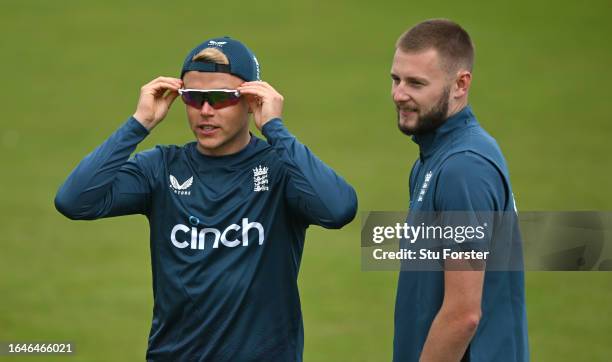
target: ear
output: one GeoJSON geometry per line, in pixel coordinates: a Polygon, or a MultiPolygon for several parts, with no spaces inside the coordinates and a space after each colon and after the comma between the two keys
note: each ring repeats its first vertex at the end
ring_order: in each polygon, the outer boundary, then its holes
{"type": "Polygon", "coordinates": [[[470,72],[466,70],[462,70],[457,73],[454,84],[453,89],[454,90],[453,94],[453,98],[458,99],[467,96],[469,89],[471,85],[472,76],[470,72]]]}

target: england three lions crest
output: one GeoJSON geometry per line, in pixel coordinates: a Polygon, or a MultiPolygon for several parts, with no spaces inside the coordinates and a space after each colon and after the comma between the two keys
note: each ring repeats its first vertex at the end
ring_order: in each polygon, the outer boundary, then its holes
{"type": "Polygon", "coordinates": [[[268,180],[268,167],[260,165],[252,169],[253,173],[253,184],[254,186],[253,191],[256,192],[269,191],[268,180]]]}

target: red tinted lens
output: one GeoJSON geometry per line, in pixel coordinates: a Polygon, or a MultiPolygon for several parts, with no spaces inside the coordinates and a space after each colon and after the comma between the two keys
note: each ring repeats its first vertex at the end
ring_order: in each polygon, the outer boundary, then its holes
{"type": "Polygon", "coordinates": [[[207,93],[207,100],[210,105],[215,109],[219,109],[231,106],[238,104],[240,99],[239,95],[235,92],[223,92],[213,91],[207,93]]]}
{"type": "Polygon", "coordinates": [[[219,100],[215,102],[210,102],[209,100],[209,104],[215,109],[219,109],[235,105],[239,103],[239,97],[235,97],[233,98],[228,98],[223,100],[219,100]]]}
{"type": "Polygon", "coordinates": [[[198,109],[202,108],[205,98],[205,93],[201,92],[197,92],[189,91],[187,92],[183,92],[181,96],[184,103],[188,105],[198,109]]]}
{"type": "Polygon", "coordinates": [[[184,103],[195,108],[201,109],[204,103],[207,102],[213,109],[220,109],[238,104],[240,100],[240,96],[235,92],[210,91],[208,92],[188,91],[184,91],[181,96],[184,103]]]}

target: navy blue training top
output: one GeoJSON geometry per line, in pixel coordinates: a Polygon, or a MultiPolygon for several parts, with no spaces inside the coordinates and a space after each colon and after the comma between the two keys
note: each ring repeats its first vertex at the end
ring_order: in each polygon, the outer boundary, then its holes
{"type": "MultiPolygon", "coordinates": [[[[425,212],[460,211],[466,214],[493,211],[512,215],[513,221],[516,221],[515,206],[506,162],[496,142],[478,123],[471,109],[468,105],[431,133],[412,137],[420,149],[420,154],[412,169],[410,177],[410,214],[425,212]]],[[[523,362],[529,360],[525,299],[524,271],[493,271],[485,270],[481,308],[482,314],[477,330],[471,341],[462,361],[481,362],[499,361],[504,362],[523,362]]],[[[444,271],[402,271],[399,276],[395,310],[394,361],[409,362],[418,361],[432,323],[441,307],[444,296],[444,271]]],[[[491,250],[487,245],[472,245],[473,250],[491,250]]],[[[514,234],[520,238],[517,223],[513,222],[514,234]]]]}
{"type": "Polygon", "coordinates": [[[146,358],[153,361],[301,361],[303,352],[303,326],[297,281],[306,228],[311,224],[338,229],[351,221],[356,213],[357,201],[354,189],[287,131],[279,118],[264,124],[263,131],[268,143],[252,135],[250,144],[236,154],[217,157],[206,156],[197,151],[195,141],[182,146],[160,146],[128,157],[149,133],[137,120],[132,117],[100,146],[82,160],[58,191],[54,204],[61,213],[73,219],[92,219],[131,214],[144,214],[149,219],[154,308],[146,358]]]}

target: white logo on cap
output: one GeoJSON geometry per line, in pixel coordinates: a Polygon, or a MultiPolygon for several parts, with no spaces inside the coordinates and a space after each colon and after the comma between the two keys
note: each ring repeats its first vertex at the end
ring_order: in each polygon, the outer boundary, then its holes
{"type": "Polygon", "coordinates": [[[257,59],[254,55],[253,58],[253,59],[255,63],[256,67],[256,79],[259,80],[260,78],[260,67],[257,59]]]}
{"type": "Polygon", "coordinates": [[[221,47],[228,42],[224,41],[219,42],[211,40],[210,42],[209,40],[209,45],[212,46],[216,46],[221,47]]]}

